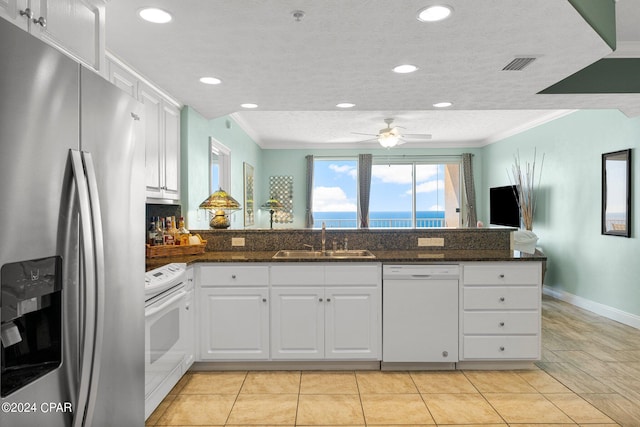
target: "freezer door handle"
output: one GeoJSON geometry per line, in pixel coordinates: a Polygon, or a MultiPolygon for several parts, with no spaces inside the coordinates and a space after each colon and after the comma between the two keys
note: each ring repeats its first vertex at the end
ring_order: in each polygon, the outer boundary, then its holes
{"type": "Polygon", "coordinates": [[[100,363],[99,359],[102,346],[102,329],[104,322],[104,254],[100,207],[95,176],[95,171],[91,155],[72,149],[70,153],[74,180],[77,190],[82,240],[81,250],[84,264],[82,283],[84,294],[84,319],[81,320],[83,333],[82,342],[80,377],[76,407],[74,414],[73,427],[80,427],[90,425],[95,405],[95,398],[99,375],[100,363]]]}
{"type": "Polygon", "coordinates": [[[94,346],[92,355],[91,374],[91,379],[86,412],[85,418],[87,425],[91,425],[96,402],[97,392],[99,381],[103,343],[105,302],[105,263],[104,244],[102,224],[100,200],[95,169],[91,153],[87,152],[81,152],[87,179],[90,201],[94,247],[95,271],[95,327],[94,346]]]}

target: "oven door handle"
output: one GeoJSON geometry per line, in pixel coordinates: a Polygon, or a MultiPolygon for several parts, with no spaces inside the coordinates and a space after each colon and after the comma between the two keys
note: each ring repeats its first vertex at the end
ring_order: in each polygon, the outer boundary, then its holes
{"type": "Polygon", "coordinates": [[[153,307],[145,311],[145,318],[151,317],[182,298],[186,297],[187,292],[181,289],[179,292],[168,300],[157,307],[153,307]]]}

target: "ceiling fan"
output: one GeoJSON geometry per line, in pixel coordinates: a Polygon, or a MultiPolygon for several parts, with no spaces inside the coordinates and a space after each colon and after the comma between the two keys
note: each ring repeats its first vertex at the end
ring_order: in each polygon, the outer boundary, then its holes
{"type": "Polygon", "coordinates": [[[403,144],[412,140],[418,142],[431,139],[431,134],[409,134],[401,133],[398,126],[392,126],[394,119],[390,118],[386,118],[384,121],[388,127],[379,130],[378,134],[371,134],[352,132],[352,134],[372,136],[373,138],[358,142],[365,142],[376,141],[386,148],[391,148],[397,145],[403,144]]]}

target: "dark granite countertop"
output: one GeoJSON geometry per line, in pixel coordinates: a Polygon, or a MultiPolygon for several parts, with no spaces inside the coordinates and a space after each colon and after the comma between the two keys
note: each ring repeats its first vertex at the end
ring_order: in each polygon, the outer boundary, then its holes
{"type": "Polygon", "coordinates": [[[429,263],[483,261],[546,261],[546,256],[539,252],[533,255],[506,250],[394,250],[389,251],[383,250],[371,250],[376,259],[359,259],[355,258],[347,259],[321,258],[289,259],[272,259],[276,251],[222,251],[206,252],[202,254],[146,259],[146,271],[171,263],[185,263],[190,264],[208,262],[267,262],[276,263],[289,262],[371,262],[394,263],[429,263]]]}

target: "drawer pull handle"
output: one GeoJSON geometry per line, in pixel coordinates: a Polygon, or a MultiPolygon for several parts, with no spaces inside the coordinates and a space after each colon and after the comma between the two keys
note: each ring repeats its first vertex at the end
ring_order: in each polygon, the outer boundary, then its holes
{"type": "Polygon", "coordinates": [[[499,300],[500,302],[504,302],[505,301],[505,297],[500,297],[499,300]]]}
{"type": "Polygon", "coordinates": [[[505,349],[505,347],[504,346],[500,346],[499,349],[502,353],[505,349]]]}
{"type": "Polygon", "coordinates": [[[500,274],[499,277],[500,279],[504,279],[505,277],[505,275],[504,274],[500,274]]]}
{"type": "Polygon", "coordinates": [[[499,322],[499,326],[502,327],[506,324],[503,322],[499,322]]]}
{"type": "Polygon", "coordinates": [[[319,298],[319,302],[323,302],[323,298],[319,298]]]}
{"type": "Polygon", "coordinates": [[[262,302],[267,302],[267,299],[266,298],[262,298],[262,302]]]}
{"type": "Polygon", "coordinates": [[[443,357],[448,357],[448,351],[443,351],[442,354],[443,357]]]}
{"type": "Polygon", "coordinates": [[[327,302],[331,302],[331,299],[329,298],[327,298],[327,302]]]}
{"type": "Polygon", "coordinates": [[[230,277],[232,277],[232,279],[236,279],[236,275],[234,274],[230,277]]]}

